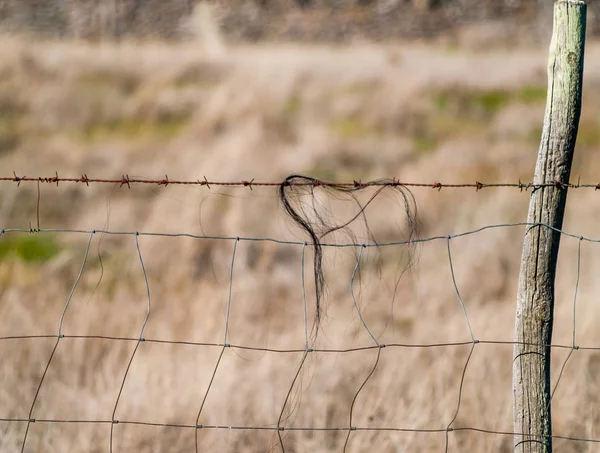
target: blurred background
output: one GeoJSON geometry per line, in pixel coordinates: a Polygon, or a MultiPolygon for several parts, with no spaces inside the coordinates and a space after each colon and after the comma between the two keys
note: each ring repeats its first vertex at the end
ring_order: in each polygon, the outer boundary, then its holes
{"type": "MultiPolygon", "coordinates": [[[[312,352],[302,361],[306,344],[302,278],[304,274],[309,334],[315,314],[312,248],[301,246],[309,238],[286,216],[276,188],[196,186],[3,182],[0,194],[0,228],[24,230],[0,235],[0,452],[107,452],[111,447],[111,419],[145,423],[112,425],[112,452],[195,452],[197,412],[201,424],[269,429],[199,429],[198,451],[241,452],[280,451],[276,425],[301,428],[281,433],[286,452],[340,452],[345,446],[348,423],[373,430],[351,432],[346,452],[512,452],[513,436],[457,429],[446,436],[446,426],[512,432],[512,344],[477,344],[468,361],[473,336],[479,340],[512,342],[518,272],[524,227],[498,227],[448,241],[444,238],[484,226],[526,221],[530,192],[513,189],[413,189],[420,237],[444,236],[416,247],[358,248],[326,248],[322,262],[326,286],[319,336],[309,336],[311,347],[330,350],[374,346],[355,308],[379,343],[413,345],[468,342],[464,345],[419,348],[394,347],[373,349],[344,352],[312,352]],[[144,236],[127,235],[93,234],[86,263],[63,319],[62,337],[53,355],[60,319],[81,268],[89,233],[30,231],[36,229],[135,231],[292,240],[301,245],[239,241],[234,259],[232,239],[144,236]],[[146,276],[152,305],[142,336],[151,340],[222,344],[227,308],[231,301],[227,342],[259,350],[228,348],[219,362],[220,346],[143,342],[135,349],[148,309],[146,276]],[[469,325],[457,295],[464,301],[469,325]]],[[[279,181],[294,172],[337,182],[386,178],[425,183],[526,182],[532,179],[544,114],[552,1],[530,0],[241,0],[202,2],[183,0],[0,0],[0,175],[120,178],[238,181],[279,181]]],[[[599,254],[595,243],[581,242],[576,238],[562,237],[557,284],[555,343],[595,348],[600,345],[598,290],[599,254]]],[[[599,439],[600,351],[580,349],[570,354],[570,348],[553,348],[553,418],[555,435],[599,439]]],[[[600,3],[590,0],[582,114],[571,180],[597,184],[600,161],[600,3]]],[[[409,236],[403,196],[386,189],[345,232],[327,237],[332,244],[401,241],[409,236]]],[[[598,191],[570,190],[564,229],[576,235],[600,238],[598,191]]],[[[357,215],[357,200],[321,189],[296,197],[332,223],[343,223],[357,215]]],[[[595,452],[594,442],[555,439],[555,449],[567,452],[595,452]]],[[[376,190],[356,192],[358,202],[366,203],[376,190]]]]}
{"type": "MultiPolygon", "coordinates": [[[[220,27],[228,38],[240,41],[285,40],[343,42],[356,39],[364,39],[377,41],[401,38],[430,38],[453,32],[467,25],[479,24],[506,37],[525,39],[547,34],[550,28],[553,1],[544,0],[278,0],[215,0],[210,3],[220,27]]],[[[182,24],[188,22],[206,2],[198,0],[42,0],[1,0],[0,5],[1,26],[5,31],[35,34],[42,37],[72,37],[97,40],[103,39],[147,38],[180,39],[200,30],[182,24]]],[[[591,0],[589,4],[589,31],[594,34],[599,30],[599,2],[591,0]]]]}

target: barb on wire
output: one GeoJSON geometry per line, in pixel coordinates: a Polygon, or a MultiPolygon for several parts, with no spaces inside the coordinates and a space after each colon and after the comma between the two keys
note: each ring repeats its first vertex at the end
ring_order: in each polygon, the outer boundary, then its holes
{"type": "Polygon", "coordinates": [[[58,173],[49,177],[36,177],[18,176],[13,170],[13,176],[0,177],[0,182],[15,182],[18,186],[23,182],[36,182],[58,184],[59,182],[68,183],[82,183],[88,186],[92,184],[115,184],[129,188],[135,184],[147,184],[161,186],[175,185],[200,186],[206,186],[209,190],[211,186],[244,187],[251,189],[255,187],[278,187],[307,186],[316,187],[351,188],[360,189],[368,187],[382,187],[431,188],[439,191],[443,189],[474,189],[478,192],[487,188],[516,188],[521,191],[534,190],[553,187],[561,190],[585,188],[589,189],[600,190],[600,183],[571,183],[554,180],[544,183],[523,182],[519,181],[515,183],[507,182],[493,182],[485,183],[477,180],[473,182],[446,183],[438,182],[419,182],[401,181],[395,178],[364,182],[360,180],[346,181],[329,181],[312,178],[308,180],[290,180],[289,177],[281,181],[257,181],[253,178],[236,181],[226,181],[208,180],[205,175],[200,179],[193,180],[171,179],[166,175],[162,178],[157,179],[145,178],[135,178],[125,174],[118,178],[92,178],[85,174],[79,177],[59,177],[58,173]]]}

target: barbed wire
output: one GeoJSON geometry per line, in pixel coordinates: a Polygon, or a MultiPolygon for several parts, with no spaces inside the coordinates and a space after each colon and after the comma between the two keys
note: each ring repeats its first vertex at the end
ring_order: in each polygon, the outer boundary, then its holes
{"type": "Polygon", "coordinates": [[[349,289],[354,311],[359,318],[361,327],[372,341],[372,345],[350,348],[317,348],[308,334],[307,307],[305,272],[305,250],[315,244],[273,238],[208,236],[183,233],[134,232],[101,230],[49,229],[0,229],[0,237],[10,234],[84,234],[88,236],[81,266],[66,301],[55,334],[0,336],[0,341],[56,339],[38,383],[26,417],[0,417],[0,422],[25,423],[26,427],[21,445],[21,453],[26,450],[31,424],[110,424],[109,452],[114,452],[115,425],[132,425],[177,428],[195,431],[195,452],[202,451],[198,436],[201,430],[249,430],[270,431],[276,434],[281,452],[286,452],[285,432],[345,432],[344,453],[352,442],[353,433],[364,432],[445,433],[445,453],[449,450],[451,432],[473,432],[518,438],[523,442],[537,441],[548,438],[593,444],[600,443],[600,438],[559,435],[529,434],[468,426],[456,426],[461,407],[466,374],[475,349],[484,345],[527,346],[532,353],[547,348],[569,350],[553,387],[549,405],[562,379],[565,368],[576,351],[600,351],[600,346],[583,346],[576,343],[576,311],[581,269],[581,245],[584,241],[598,243],[600,239],[580,236],[553,227],[547,224],[523,222],[489,225],[457,234],[434,236],[420,239],[384,243],[346,244],[322,243],[324,247],[355,247],[358,251],[350,282],[349,289]],[[527,233],[536,228],[545,228],[578,240],[577,259],[577,273],[573,301],[572,341],[570,345],[560,344],[543,344],[479,339],[472,328],[469,314],[455,277],[451,243],[453,239],[476,234],[486,230],[525,226],[527,233]],[[363,252],[368,247],[401,246],[432,241],[446,241],[447,260],[458,305],[470,340],[450,342],[412,344],[408,343],[382,343],[374,336],[367,320],[362,314],[354,290],[355,278],[361,265],[363,252]],[[227,305],[223,328],[223,342],[205,342],[179,341],[144,337],[144,330],[152,314],[151,290],[139,240],[139,236],[164,237],[188,237],[200,240],[209,239],[233,242],[230,262],[227,305]],[[302,348],[277,348],[257,347],[229,343],[229,325],[232,308],[232,292],[237,248],[240,241],[270,242],[302,247],[301,263],[304,336],[302,348]],[[356,402],[378,368],[382,354],[389,350],[404,348],[451,348],[471,346],[461,369],[456,403],[450,419],[436,427],[360,426],[354,423],[356,402]],[[72,302],[73,296],[85,271],[92,240],[95,234],[130,236],[134,237],[137,256],[146,291],[146,309],[138,337],[123,337],[99,335],[68,335],[63,332],[63,322],[72,302]],[[131,368],[135,366],[137,352],[141,343],[151,343],[221,348],[212,368],[211,376],[193,424],[156,422],[122,419],[118,417],[119,405],[131,368]],[[122,375],[110,418],[80,419],[34,417],[39,395],[60,344],[66,340],[93,339],[136,343],[122,375]],[[277,353],[278,354],[302,354],[290,382],[276,423],[255,425],[200,424],[201,416],[226,351],[234,349],[277,353]],[[373,363],[353,394],[348,414],[348,426],[289,426],[285,423],[290,397],[311,353],[344,354],[360,351],[374,351],[373,363]]]}
{"type": "Polygon", "coordinates": [[[534,190],[542,188],[554,187],[562,190],[582,188],[600,190],[600,183],[572,183],[553,180],[541,183],[517,181],[513,183],[509,182],[489,183],[477,181],[470,183],[452,183],[432,182],[428,183],[404,182],[394,177],[390,179],[381,179],[363,182],[362,180],[342,181],[330,181],[317,179],[309,180],[256,181],[254,178],[245,180],[233,181],[223,181],[209,180],[205,177],[195,180],[186,180],[170,179],[166,174],[164,178],[156,179],[133,177],[124,174],[119,178],[95,178],[89,177],[85,174],[79,177],[59,177],[58,172],[54,176],[46,177],[40,176],[36,177],[18,176],[13,172],[13,177],[0,177],[0,182],[12,182],[20,186],[21,183],[43,183],[47,184],[72,183],[79,183],[88,186],[92,184],[111,184],[129,188],[136,184],[144,184],[162,186],[175,185],[198,186],[206,186],[210,190],[211,186],[232,187],[245,187],[251,190],[255,187],[262,187],[297,186],[358,188],[387,186],[392,187],[399,187],[430,188],[440,190],[444,188],[469,188],[478,191],[487,188],[516,188],[521,191],[534,190]]]}

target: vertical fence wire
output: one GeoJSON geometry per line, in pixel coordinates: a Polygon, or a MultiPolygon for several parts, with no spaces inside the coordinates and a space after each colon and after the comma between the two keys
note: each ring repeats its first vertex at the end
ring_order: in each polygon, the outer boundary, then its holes
{"type": "Polygon", "coordinates": [[[236,237],[233,247],[230,267],[229,284],[225,321],[223,343],[221,350],[214,367],[210,380],[198,411],[195,423],[196,428],[195,435],[195,449],[196,453],[199,453],[198,432],[202,427],[200,424],[200,418],[201,416],[210,391],[226,348],[230,346],[227,342],[229,331],[229,323],[232,299],[233,283],[234,270],[237,247],[240,239],[236,237]]]}
{"type": "Polygon", "coordinates": [[[145,341],[143,334],[149,318],[151,310],[151,300],[150,289],[147,275],[139,244],[139,233],[135,233],[135,239],[136,249],[140,264],[144,280],[147,296],[147,311],[139,333],[138,339],[129,360],[122,379],[113,410],[111,418],[110,438],[109,449],[110,453],[113,453],[114,429],[115,425],[119,423],[115,418],[118,407],[125,384],[134,359],[141,343],[145,341]]]}
{"type": "Polygon", "coordinates": [[[64,318],[74,293],[83,275],[88,255],[94,232],[91,232],[85,249],[83,261],[80,269],[66,302],[59,321],[58,332],[56,340],[41,377],[32,401],[28,415],[28,419],[21,447],[21,453],[25,452],[25,447],[31,423],[36,421],[32,417],[35,406],[40,392],[60,341],[63,336],[62,329],[64,318]]]}
{"type": "Polygon", "coordinates": [[[349,422],[348,429],[343,449],[344,453],[346,452],[350,439],[350,437],[354,429],[353,424],[354,406],[359,395],[375,372],[380,360],[381,352],[381,346],[367,325],[362,315],[358,305],[354,291],[354,285],[357,272],[359,270],[363,253],[366,248],[364,244],[360,249],[350,280],[350,293],[353,303],[355,309],[362,325],[377,347],[377,353],[375,361],[368,374],[354,395],[351,404],[349,414],[349,422]]]}
{"type": "MultiPolygon", "coordinates": [[[[153,339],[146,339],[143,335],[151,313],[151,296],[149,280],[139,241],[141,235],[172,237],[191,236],[201,239],[205,237],[182,234],[135,233],[102,231],[103,234],[133,235],[146,290],[147,309],[137,338],[80,335],[72,336],[64,335],[64,321],[72,300],[84,273],[92,241],[98,230],[59,230],[65,232],[88,234],[83,260],[62,311],[58,325],[58,335],[49,335],[0,337],[0,341],[5,341],[29,338],[56,338],[55,342],[35,391],[26,419],[0,418],[0,422],[23,422],[26,426],[21,445],[21,453],[25,451],[32,423],[103,423],[110,424],[110,453],[116,452],[114,444],[116,424],[172,427],[184,429],[193,429],[195,434],[195,452],[200,452],[203,448],[199,440],[199,430],[268,430],[276,432],[279,446],[282,452],[295,449],[284,438],[284,432],[333,431],[346,432],[343,452],[349,451],[353,433],[379,431],[385,432],[444,433],[445,439],[444,452],[450,451],[450,432],[466,431],[511,436],[520,433],[502,432],[475,427],[454,427],[460,412],[467,371],[476,346],[481,344],[514,345],[513,341],[492,341],[480,340],[475,336],[465,301],[458,286],[451,244],[453,238],[474,234],[490,228],[520,226],[552,228],[547,225],[530,225],[521,223],[488,226],[460,234],[420,239],[413,242],[428,242],[432,240],[445,240],[451,280],[470,339],[464,342],[428,344],[384,344],[379,342],[363,315],[355,288],[367,248],[403,245],[408,242],[380,244],[322,244],[327,247],[352,247],[357,249],[357,257],[350,278],[349,295],[361,329],[366,332],[373,345],[346,349],[319,349],[312,345],[308,330],[308,304],[306,292],[306,251],[313,245],[305,242],[282,241],[265,238],[216,238],[233,242],[229,274],[227,304],[224,322],[223,343],[199,343],[153,339]],[[419,428],[388,426],[355,426],[356,406],[359,397],[377,370],[383,349],[401,348],[457,347],[470,346],[460,375],[456,405],[445,428],[419,428]],[[302,248],[300,260],[303,334],[303,349],[262,348],[229,344],[229,335],[237,246],[242,241],[271,241],[283,244],[293,244],[302,248]],[[118,420],[117,413],[134,360],[142,342],[153,342],[171,344],[193,344],[206,347],[219,347],[220,351],[193,425],[166,423],[152,423],[133,420],[118,420]],[[36,405],[59,344],[65,338],[99,338],[122,342],[129,341],[135,344],[122,378],[110,420],[62,420],[33,418],[36,405]],[[270,426],[239,426],[199,424],[223,358],[226,348],[237,348],[285,354],[290,353],[301,354],[275,424],[270,426]],[[372,349],[377,352],[373,362],[369,367],[369,371],[352,397],[346,426],[321,427],[317,426],[300,427],[286,426],[285,421],[289,417],[291,397],[306,366],[309,354],[314,352],[342,354],[372,349]]],[[[572,328],[570,345],[531,345],[533,346],[570,349],[561,366],[551,394],[550,403],[564,377],[564,372],[575,350],[600,351],[600,346],[578,346],[577,341],[577,305],[581,278],[582,242],[600,242],[600,240],[559,232],[578,240],[577,253],[576,278],[572,302],[572,328]]],[[[600,439],[553,434],[553,438],[586,443],[590,445],[600,444],[600,439]]],[[[0,235],[18,233],[35,234],[56,233],[57,230],[22,231],[1,230],[0,235]]]]}
{"type": "Polygon", "coordinates": [[[305,273],[305,260],[306,248],[308,244],[306,242],[302,244],[301,263],[301,286],[302,290],[303,312],[304,329],[305,345],[305,349],[308,350],[309,348],[308,325],[307,316],[307,301],[306,296],[305,273]]]}
{"type": "Polygon", "coordinates": [[[453,262],[450,242],[451,242],[452,237],[448,235],[447,243],[448,261],[454,289],[461,307],[470,336],[472,341],[470,350],[463,367],[460,380],[457,403],[455,411],[452,418],[446,427],[445,438],[445,453],[448,453],[449,445],[449,433],[458,416],[462,400],[463,387],[468,367],[476,345],[478,342],[475,338],[464,302],[456,281],[453,262]]]}
{"type": "Polygon", "coordinates": [[[567,364],[575,350],[579,349],[576,343],[576,311],[581,271],[581,245],[584,237],[580,237],[578,242],[577,255],[577,270],[576,281],[573,298],[572,323],[572,344],[570,350],[561,367],[549,400],[548,405],[551,405],[554,396],[562,377],[567,364]]]}

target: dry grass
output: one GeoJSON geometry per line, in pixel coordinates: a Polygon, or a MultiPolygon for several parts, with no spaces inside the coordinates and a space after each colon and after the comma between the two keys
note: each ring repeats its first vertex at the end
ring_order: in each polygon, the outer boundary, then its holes
{"type": "MultiPolygon", "coordinates": [[[[5,38],[0,44],[0,157],[3,174],[66,175],[160,177],[276,180],[298,171],[329,179],[369,179],[394,176],[408,181],[511,181],[531,179],[544,103],[546,49],[481,52],[415,45],[359,46],[348,48],[280,46],[232,48],[214,55],[193,45],[127,44],[117,47],[62,43],[27,43],[5,38]]],[[[303,239],[303,235],[285,220],[274,190],[182,188],[41,186],[41,227],[94,228],[303,239]]],[[[232,242],[141,237],[140,243],[152,295],[152,308],[144,337],[214,343],[223,339],[232,242]]],[[[359,297],[364,318],[382,343],[427,343],[470,340],[452,283],[444,240],[420,247],[418,265],[400,281],[393,304],[391,286],[406,255],[400,249],[382,252],[380,271],[367,255],[359,297]]],[[[444,429],[456,410],[460,376],[469,347],[424,349],[384,349],[376,372],[355,403],[353,425],[444,429]]],[[[81,263],[86,236],[58,234],[51,236],[5,235],[0,241],[0,336],[56,334],[60,315],[81,263]]],[[[250,347],[303,348],[300,247],[240,242],[236,255],[229,342],[250,347]]],[[[120,420],[193,424],[220,350],[208,347],[141,343],[115,415],[120,420]]],[[[146,309],[145,287],[133,237],[95,236],[88,264],[65,318],[64,334],[138,336],[146,309]]],[[[32,415],[38,419],[110,419],[132,344],[102,340],[63,339],[59,345],[32,415]]],[[[451,241],[457,281],[477,339],[511,341],[522,230],[505,228],[451,241]]],[[[302,355],[226,350],[204,408],[201,424],[274,426],[302,355]]],[[[286,415],[285,426],[347,427],[351,400],[373,365],[376,350],[343,354],[310,354],[286,415]]],[[[453,233],[488,224],[525,221],[529,194],[511,190],[461,191],[415,190],[423,236],[453,233]]],[[[511,347],[477,345],[466,375],[456,426],[511,431],[511,347]]],[[[598,352],[576,351],[567,366],[553,403],[556,434],[598,438],[598,352]]],[[[0,417],[26,418],[40,377],[55,340],[1,340],[0,417]]],[[[328,286],[327,311],[317,347],[346,348],[372,344],[354,311],[348,286],[356,255],[329,248],[324,259],[328,286]]],[[[581,139],[574,167],[574,179],[597,183],[600,68],[600,46],[589,45],[581,139]]],[[[25,451],[107,451],[110,425],[32,424],[25,451]]],[[[194,432],[168,428],[116,425],[114,452],[194,451],[194,432]]],[[[593,244],[582,245],[582,268],[577,311],[577,344],[598,346],[597,260],[593,244]]],[[[353,432],[348,452],[442,451],[445,434],[353,432]]],[[[570,343],[577,240],[564,239],[560,255],[555,342],[570,343]]],[[[273,431],[200,431],[201,451],[268,451],[279,447],[273,431]]],[[[3,228],[35,224],[35,185],[3,186],[0,213],[3,228]]],[[[576,234],[598,237],[596,196],[591,190],[571,193],[565,228],[576,234]]],[[[393,240],[402,235],[403,211],[392,196],[381,198],[366,212],[377,240],[393,240]]],[[[286,451],[340,451],[346,436],[336,432],[285,432],[286,451]]],[[[457,432],[450,434],[450,451],[509,452],[511,437],[457,432]]],[[[25,423],[0,423],[2,452],[20,452],[25,423]]],[[[592,452],[591,444],[556,442],[561,452],[592,452]]],[[[568,350],[555,351],[553,380],[568,350]]],[[[347,209],[333,202],[334,215],[347,215],[347,209]]]]}

